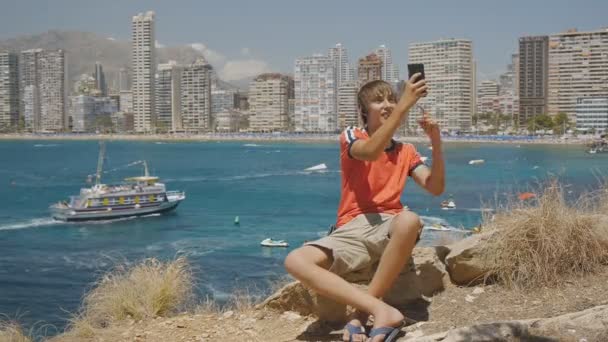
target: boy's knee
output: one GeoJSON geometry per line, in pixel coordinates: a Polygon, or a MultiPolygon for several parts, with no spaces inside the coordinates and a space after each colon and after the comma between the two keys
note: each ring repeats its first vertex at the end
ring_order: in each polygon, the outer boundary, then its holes
{"type": "Polygon", "coordinates": [[[294,250],[288,254],[284,261],[284,265],[288,273],[297,278],[299,274],[315,267],[318,266],[326,269],[330,267],[332,261],[325,251],[313,246],[305,246],[294,250]]]}
{"type": "Polygon", "coordinates": [[[416,236],[422,228],[422,221],[418,215],[410,211],[404,211],[399,214],[394,219],[393,225],[391,233],[392,236],[399,235],[411,235],[416,236]]]}
{"type": "Polygon", "coordinates": [[[288,273],[294,275],[294,274],[300,267],[297,265],[301,264],[302,259],[298,257],[298,256],[300,249],[296,249],[296,250],[291,251],[287,256],[284,261],[284,265],[288,273]]]}

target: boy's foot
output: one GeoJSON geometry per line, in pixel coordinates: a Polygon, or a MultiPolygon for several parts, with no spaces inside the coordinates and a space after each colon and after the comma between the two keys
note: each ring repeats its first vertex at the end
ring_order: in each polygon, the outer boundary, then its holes
{"type": "Polygon", "coordinates": [[[378,329],[377,331],[387,330],[386,333],[380,333],[374,336],[371,336],[370,342],[383,342],[391,334],[388,330],[392,329],[385,329],[381,330],[378,328],[397,328],[402,326],[405,318],[398,310],[392,307],[388,306],[389,309],[383,311],[374,316],[374,329],[378,329]]]}
{"type": "Polygon", "coordinates": [[[364,342],[367,340],[367,336],[361,320],[356,318],[349,321],[344,328],[343,337],[343,341],[348,342],[364,342]]]}

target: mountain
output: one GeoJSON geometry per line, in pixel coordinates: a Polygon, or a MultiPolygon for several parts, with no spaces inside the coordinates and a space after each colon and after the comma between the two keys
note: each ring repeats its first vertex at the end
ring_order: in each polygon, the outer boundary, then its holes
{"type": "MultiPolygon", "coordinates": [[[[60,31],[52,30],[41,34],[21,36],[0,41],[0,51],[9,51],[18,52],[25,50],[37,48],[46,49],[63,49],[66,55],[68,72],[68,78],[70,82],[70,90],[73,81],[77,79],[83,73],[93,74],[95,62],[100,62],[103,67],[108,86],[116,85],[118,80],[118,73],[121,68],[131,69],[131,41],[123,41],[98,35],[94,33],[71,31],[60,31]]],[[[174,47],[157,48],[157,63],[164,63],[170,60],[174,60],[181,64],[189,64],[203,54],[189,46],[174,46],[174,47]]]]}

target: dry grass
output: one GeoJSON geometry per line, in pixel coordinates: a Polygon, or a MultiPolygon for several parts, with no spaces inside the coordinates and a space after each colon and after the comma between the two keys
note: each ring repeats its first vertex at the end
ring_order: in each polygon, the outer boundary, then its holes
{"type": "Polygon", "coordinates": [[[9,321],[0,321],[0,342],[31,342],[34,340],[23,331],[19,325],[15,322],[9,321]]]}
{"type": "Polygon", "coordinates": [[[116,323],[127,319],[138,320],[153,318],[159,316],[168,316],[177,312],[189,304],[193,293],[193,278],[189,265],[183,257],[172,261],[164,263],[154,259],[147,259],[131,268],[120,266],[102,278],[93,289],[85,296],[80,314],[72,320],[69,328],[71,332],[83,337],[89,337],[94,336],[97,329],[104,328],[116,323]]]}
{"type": "Polygon", "coordinates": [[[608,240],[600,238],[598,226],[598,203],[590,200],[590,196],[585,196],[571,206],[566,203],[563,189],[557,181],[552,180],[535,199],[524,203],[513,201],[490,218],[486,217],[483,223],[484,231],[494,231],[494,234],[483,247],[483,254],[487,260],[492,276],[496,277],[499,282],[515,288],[523,288],[558,285],[566,276],[577,276],[596,271],[604,263],[608,262],[608,240]]]}

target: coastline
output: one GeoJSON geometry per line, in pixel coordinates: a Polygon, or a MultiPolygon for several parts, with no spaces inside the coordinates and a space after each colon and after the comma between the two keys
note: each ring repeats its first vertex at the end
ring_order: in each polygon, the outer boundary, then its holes
{"type": "MultiPolygon", "coordinates": [[[[283,142],[306,143],[320,143],[337,142],[340,134],[305,134],[283,133],[279,134],[263,133],[227,133],[185,134],[174,135],[170,134],[156,134],[144,135],[122,134],[12,134],[0,134],[0,141],[21,140],[41,141],[48,140],[59,141],[63,140],[72,141],[104,140],[113,141],[145,141],[180,142],[240,141],[249,142],[283,142]]],[[[566,139],[551,137],[502,136],[467,136],[463,137],[445,136],[441,138],[444,143],[476,143],[509,144],[573,145],[583,145],[591,140],[590,138],[576,138],[570,137],[566,139]]],[[[398,141],[413,143],[429,142],[427,136],[395,136],[398,141]]]]}

